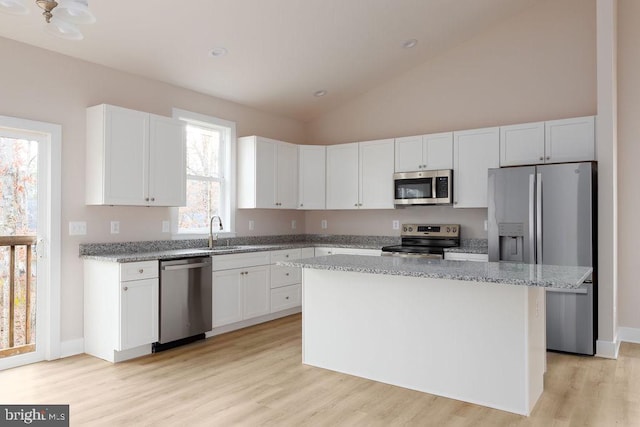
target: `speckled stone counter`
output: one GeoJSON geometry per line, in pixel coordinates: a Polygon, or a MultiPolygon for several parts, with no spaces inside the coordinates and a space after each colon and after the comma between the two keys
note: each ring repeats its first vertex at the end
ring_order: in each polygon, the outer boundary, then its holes
{"type": "Polygon", "coordinates": [[[226,238],[220,238],[213,249],[206,248],[209,242],[205,239],[177,240],[81,244],[79,254],[84,259],[89,259],[114,262],[131,262],[179,258],[265,251],[311,247],[342,247],[364,249],[380,249],[382,246],[400,244],[400,238],[391,236],[318,235],[276,235],[274,236],[261,236],[226,238]]]}
{"type": "Polygon", "coordinates": [[[277,264],[315,269],[413,277],[444,279],[517,285],[559,288],[575,288],[581,285],[592,272],[592,267],[575,267],[506,263],[434,260],[394,257],[372,257],[353,255],[332,255],[279,263],[277,264]]]}
{"type": "Polygon", "coordinates": [[[484,254],[488,254],[488,239],[461,239],[460,246],[455,248],[445,248],[444,250],[445,252],[460,253],[484,254]]]}

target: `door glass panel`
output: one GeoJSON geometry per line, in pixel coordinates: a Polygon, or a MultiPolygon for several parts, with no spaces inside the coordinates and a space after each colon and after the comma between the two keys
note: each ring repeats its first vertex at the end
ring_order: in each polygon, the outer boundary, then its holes
{"type": "Polygon", "coordinates": [[[36,258],[34,254],[36,239],[38,212],[37,180],[38,168],[38,141],[9,137],[0,135],[0,357],[35,351],[36,285],[36,258]]]}
{"type": "Polygon", "coordinates": [[[408,199],[431,198],[432,192],[432,178],[423,178],[419,179],[408,179],[396,180],[395,185],[395,199],[408,199]]]}

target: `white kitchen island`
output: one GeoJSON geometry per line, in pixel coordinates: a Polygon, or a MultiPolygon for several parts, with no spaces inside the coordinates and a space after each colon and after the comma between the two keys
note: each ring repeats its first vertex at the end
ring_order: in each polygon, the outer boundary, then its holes
{"type": "Polygon", "coordinates": [[[487,263],[346,255],[335,255],[284,263],[303,267],[303,363],[399,386],[525,415],[530,413],[541,394],[546,363],[544,287],[578,287],[592,271],[586,267],[537,266],[525,264],[487,263]]]}

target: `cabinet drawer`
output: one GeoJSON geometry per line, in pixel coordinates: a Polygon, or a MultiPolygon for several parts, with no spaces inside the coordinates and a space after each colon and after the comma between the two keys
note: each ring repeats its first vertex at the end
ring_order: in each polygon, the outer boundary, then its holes
{"type": "Polygon", "coordinates": [[[216,255],[212,256],[212,265],[213,271],[217,271],[262,265],[266,265],[270,264],[270,253],[267,251],[261,251],[259,252],[244,253],[238,254],[216,255]]]}
{"type": "Polygon", "coordinates": [[[126,263],[122,263],[120,269],[120,280],[125,281],[138,280],[158,277],[158,263],[157,259],[152,261],[126,263]]]}
{"type": "Polygon", "coordinates": [[[296,284],[271,290],[271,313],[272,313],[301,305],[301,284],[296,284]]]}
{"type": "Polygon", "coordinates": [[[301,257],[301,249],[287,249],[285,250],[271,251],[271,263],[275,264],[276,263],[282,261],[288,261],[298,259],[301,257]]]}
{"type": "Polygon", "coordinates": [[[301,283],[301,269],[298,267],[294,267],[271,265],[271,288],[278,288],[283,286],[301,283]]]}
{"type": "Polygon", "coordinates": [[[301,251],[301,258],[313,258],[315,255],[315,248],[311,247],[307,247],[309,248],[302,248],[301,251]]]}

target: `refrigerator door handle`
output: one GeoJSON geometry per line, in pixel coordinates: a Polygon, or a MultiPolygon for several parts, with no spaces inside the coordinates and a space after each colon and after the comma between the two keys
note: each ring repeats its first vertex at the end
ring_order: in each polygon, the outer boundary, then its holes
{"type": "Polygon", "coordinates": [[[542,232],[543,228],[542,219],[542,174],[537,172],[536,181],[536,231],[537,253],[536,258],[538,264],[543,264],[543,240],[542,232]]]}
{"type": "Polygon", "coordinates": [[[529,264],[536,264],[535,239],[535,227],[534,229],[535,221],[534,223],[535,217],[534,213],[535,205],[535,175],[530,173],[529,178],[529,224],[529,264]]]}

